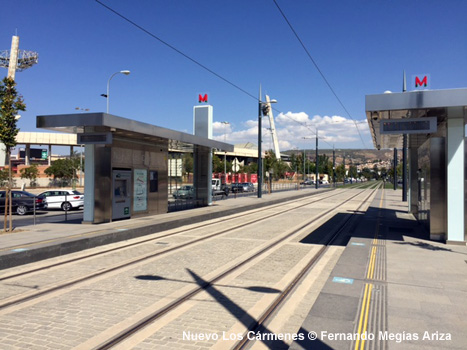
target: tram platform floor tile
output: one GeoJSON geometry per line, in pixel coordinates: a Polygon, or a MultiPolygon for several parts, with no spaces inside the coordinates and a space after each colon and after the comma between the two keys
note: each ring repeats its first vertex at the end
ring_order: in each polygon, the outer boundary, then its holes
{"type": "MultiPolygon", "coordinates": [[[[375,308],[370,307],[369,318],[373,317],[385,320],[386,324],[373,331],[387,332],[393,334],[416,333],[420,340],[388,340],[386,345],[393,349],[464,349],[467,342],[467,320],[465,316],[467,312],[467,278],[465,272],[467,257],[467,246],[454,246],[428,240],[428,234],[420,224],[409,214],[401,212],[407,207],[400,200],[401,193],[397,191],[386,191],[382,207],[379,211],[380,197],[375,199],[361,221],[354,229],[344,251],[299,331],[316,331],[319,337],[321,331],[334,332],[356,332],[359,320],[365,282],[375,285],[381,284],[387,286],[387,292],[382,303],[383,307],[375,308]],[[370,250],[374,243],[373,239],[376,233],[375,224],[379,224],[379,235],[375,246],[382,258],[378,263],[384,268],[383,280],[366,280],[366,273],[370,260],[370,250]],[[353,284],[333,283],[334,276],[354,279],[353,284]],[[450,334],[451,340],[436,340],[436,335],[441,333],[450,334]],[[427,331],[432,339],[422,339],[427,331]]],[[[289,349],[349,349],[355,344],[350,341],[331,341],[324,339],[317,341],[294,342],[289,349]]],[[[379,344],[370,344],[377,349],[379,344]]]]}

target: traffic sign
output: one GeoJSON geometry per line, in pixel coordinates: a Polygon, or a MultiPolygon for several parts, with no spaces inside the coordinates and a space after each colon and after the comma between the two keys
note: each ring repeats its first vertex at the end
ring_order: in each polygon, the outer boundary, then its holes
{"type": "Polygon", "coordinates": [[[240,163],[236,157],[232,163],[232,171],[234,172],[238,172],[240,169],[240,163]]]}

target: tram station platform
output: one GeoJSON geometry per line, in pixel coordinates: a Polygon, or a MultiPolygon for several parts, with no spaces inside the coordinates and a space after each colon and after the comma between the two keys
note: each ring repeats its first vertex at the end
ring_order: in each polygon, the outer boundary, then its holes
{"type": "Polygon", "coordinates": [[[290,350],[314,349],[464,349],[467,342],[467,303],[467,246],[449,245],[429,240],[429,234],[407,210],[407,204],[402,202],[400,191],[380,190],[365,214],[349,234],[350,238],[343,252],[298,332],[304,340],[297,340],[290,346],[290,350]]]}
{"type": "Polygon", "coordinates": [[[296,190],[269,193],[263,193],[262,198],[255,196],[236,196],[232,194],[226,199],[213,201],[211,206],[163,214],[120,220],[96,225],[82,224],[82,219],[50,223],[45,223],[18,227],[11,233],[0,233],[0,270],[71,253],[107,244],[126,240],[154,233],[204,221],[218,218],[291,200],[330,190],[324,187],[319,189],[308,188],[296,190]]]}
{"type": "MultiPolygon", "coordinates": [[[[298,340],[289,347],[293,350],[304,349],[464,349],[467,342],[467,303],[467,246],[449,245],[429,240],[429,234],[407,210],[407,204],[401,201],[401,191],[379,190],[364,215],[357,215],[358,221],[349,226],[345,239],[335,241],[337,245],[344,245],[343,251],[322,289],[317,293],[317,297],[297,333],[303,335],[303,340],[298,340]],[[359,340],[356,334],[363,334],[359,340]]],[[[22,226],[17,232],[0,235],[0,269],[7,268],[106,244],[143,236],[147,234],[178,227],[287,201],[330,190],[324,188],[319,190],[311,189],[264,194],[260,200],[255,196],[215,201],[212,206],[149,217],[137,218],[96,225],[84,225],[75,221],[22,226]]]]}

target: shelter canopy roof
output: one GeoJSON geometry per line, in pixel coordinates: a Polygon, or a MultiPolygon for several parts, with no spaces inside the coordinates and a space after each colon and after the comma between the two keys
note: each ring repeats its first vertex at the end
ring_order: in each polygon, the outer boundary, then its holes
{"type": "MultiPolygon", "coordinates": [[[[387,120],[408,118],[437,117],[437,122],[438,126],[445,124],[448,114],[448,108],[455,107],[462,107],[465,109],[467,105],[467,89],[434,90],[428,90],[404,92],[400,93],[388,93],[366,96],[366,114],[375,148],[402,148],[402,135],[384,134],[380,134],[380,124],[387,120]]],[[[418,146],[425,141],[428,136],[426,133],[421,135],[411,135],[411,140],[412,146],[418,146]]]]}
{"type": "Polygon", "coordinates": [[[71,114],[49,115],[37,116],[35,125],[39,128],[69,133],[108,132],[112,132],[114,136],[130,139],[137,141],[152,142],[169,142],[169,148],[171,149],[183,151],[191,149],[195,146],[201,146],[229,152],[234,150],[233,145],[165,128],[105,113],[82,113],[78,114],[71,114]]]}

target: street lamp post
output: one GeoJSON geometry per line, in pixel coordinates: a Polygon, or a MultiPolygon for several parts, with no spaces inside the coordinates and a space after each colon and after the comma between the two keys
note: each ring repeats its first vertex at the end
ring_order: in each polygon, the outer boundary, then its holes
{"type": "Polygon", "coordinates": [[[346,174],[345,161],[345,152],[344,150],[343,159],[344,176],[343,181],[343,187],[345,187],[346,174]]]}
{"type": "Polygon", "coordinates": [[[336,188],[336,173],[335,156],[335,149],[333,144],[333,187],[336,188]]]}
{"type": "Polygon", "coordinates": [[[258,198],[262,198],[262,181],[263,183],[262,174],[262,167],[263,169],[262,162],[262,115],[268,115],[270,107],[270,103],[277,103],[277,100],[274,99],[269,101],[269,103],[262,102],[261,85],[259,89],[258,108],[258,168],[257,172],[258,188],[258,198]]]}
{"type": "Polygon", "coordinates": [[[117,72],[111,75],[108,81],[107,86],[107,95],[105,96],[107,100],[107,115],[109,112],[109,101],[110,97],[109,93],[110,83],[111,80],[115,75],[120,74],[129,75],[130,73],[130,71],[128,70],[123,70],[118,72],[117,72]]]}
{"type": "MultiPolygon", "coordinates": [[[[226,178],[226,169],[227,171],[226,162],[226,151],[224,151],[224,179],[225,183],[227,183],[226,178]]],[[[230,123],[226,121],[223,121],[222,124],[224,124],[224,144],[226,141],[226,126],[229,125],[230,125],[230,123]]]]}

